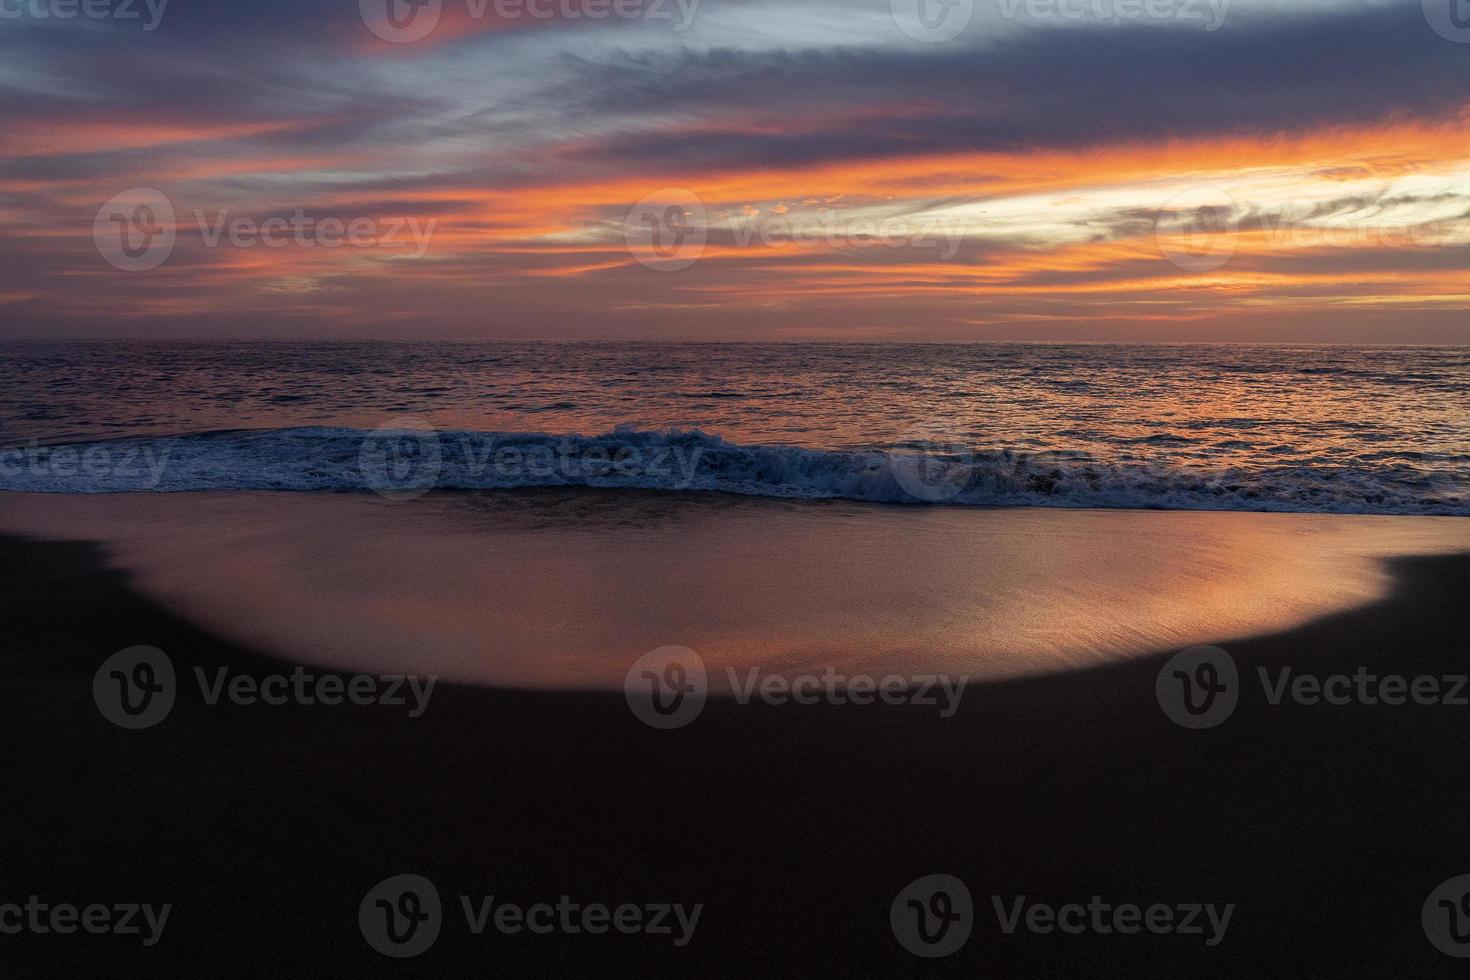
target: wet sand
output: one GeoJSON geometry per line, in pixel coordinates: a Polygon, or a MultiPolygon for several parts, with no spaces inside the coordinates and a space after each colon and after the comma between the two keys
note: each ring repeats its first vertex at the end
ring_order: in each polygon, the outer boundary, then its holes
{"type": "Polygon", "coordinates": [[[676,644],[699,652],[718,690],[732,670],[795,675],[830,667],[849,672],[943,673],[992,680],[1069,670],[1230,637],[1274,632],[1380,598],[1389,585],[1380,558],[1470,549],[1470,522],[1459,518],[917,507],[630,491],[537,490],[439,494],[396,502],[368,494],[213,493],[66,495],[0,494],[0,532],[101,542],[145,594],[218,634],[285,659],[347,670],[424,673],[495,688],[620,691],[628,666],[648,651],[676,644]]]}
{"type": "MultiPolygon", "coordinates": [[[[1443,880],[1470,871],[1470,843],[1460,826],[1470,795],[1463,773],[1470,707],[1268,705],[1257,689],[1220,728],[1190,732],[1166,719],[1155,698],[1155,678],[1172,648],[1082,669],[975,684],[952,719],[907,706],[765,706],[713,699],[693,725],[664,733],[638,723],[619,694],[499,690],[443,683],[420,719],[394,708],[210,705],[182,696],[162,725],[129,733],[103,719],[92,700],[92,678],[102,660],[125,645],[150,644],[167,651],[180,673],[223,666],[258,677],[292,667],[207,631],[146,596],[99,544],[0,538],[0,573],[12,786],[4,807],[5,891],[57,900],[173,903],[164,939],[150,950],[116,936],[0,937],[0,949],[16,971],[150,976],[214,969],[232,974],[577,975],[628,968],[891,976],[927,972],[1022,976],[1450,975],[1462,966],[1429,946],[1418,921],[1425,897],[1443,880]],[[681,949],[656,936],[475,936],[448,921],[430,952],[393,962],[368,949],[357,927],[357,904],[377,881],[407,871],[434,880],[454,918],[459,894],[537,901],[704,903],[695,939],[681,949]],[[1237,904],[1226,938],[1216,948],[1186,936],[1004,935],[995,926],[989,895],[1045,900],[1237,904]],[[962,951],[941,962],[919,961],[897,945],[888,923],[889,903],[910,880],[939,872],[965,879],[977,902],[976,930],[962,951]]],[[[1444,675],[1470,671],[1470,556],[1393,559],[1382,566],[1380,598],[1276,634],[1241,640],[1218,634],[1246,677],[1259,667],[1444,675]]]]}

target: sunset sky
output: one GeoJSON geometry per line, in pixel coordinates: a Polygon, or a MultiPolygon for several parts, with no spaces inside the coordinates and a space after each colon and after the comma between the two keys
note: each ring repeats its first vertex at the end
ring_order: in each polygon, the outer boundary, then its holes
{"type": "Polygon", "coordinates": [[[68,0],[0,0],[0,332],[12,336],[681,338],[694,339],[1321,341],[1404,343],[1470,343],[1470,15],[1470,3],[1422,0],[924,0],[854,0],[376,0],[154,0],[91,0],[98,16],[58,17],[68,0]],[[158,265],[109,252],[108,234],[153,249],[158,265]],[[358,229],[357,241],[327,247],[338,227],[358,229]]]}

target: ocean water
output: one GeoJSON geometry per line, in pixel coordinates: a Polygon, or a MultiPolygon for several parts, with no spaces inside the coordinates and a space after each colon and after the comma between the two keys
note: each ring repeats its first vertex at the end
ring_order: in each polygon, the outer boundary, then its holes
{"type": "Polygon", "coordinates": [[[0,395],[0,490],[74,493],[221,490],[373,491],[409,497],[433,488],[478,489],[553,486],[631,487],[915,504],[1470,515],[1470,348],[1062,345],[974,345],[58,342],[5,344],[6,381],[0,395]]]}

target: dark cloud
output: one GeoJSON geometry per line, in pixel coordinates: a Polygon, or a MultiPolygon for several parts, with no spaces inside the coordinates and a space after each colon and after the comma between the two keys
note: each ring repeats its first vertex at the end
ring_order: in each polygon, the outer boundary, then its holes
{"type": "Polygon", "coordinates": [[[1447,44],[1427,28],[1417,2],[1303,16],[1230,21],[1216,32],[1181,25],[1089,30],[1075,27],[1024,31],[991,43],[910,48],[779,51],[766,53],[723,51],[625,55],[606,63],[580,62],[578,80],[554,94],[589,115],[625,116],[634,121],[629,131],[611,140],[568,148],[567,155],[702,168],[805,164],[852,157],[870,158],[926,152],[1015,151],[1228,134],[1272,135],[1332,124],[1368,124],[1395,117],[1435,120],[1455,116],[1467,102],[1464,81],[1470,71],[1470,47],[1447,44]],[[669,117],[701,120],[672,132],[654,121],[669,117]],[[752,132],[738,124],[756,117],[777,130],[752,132]]]}

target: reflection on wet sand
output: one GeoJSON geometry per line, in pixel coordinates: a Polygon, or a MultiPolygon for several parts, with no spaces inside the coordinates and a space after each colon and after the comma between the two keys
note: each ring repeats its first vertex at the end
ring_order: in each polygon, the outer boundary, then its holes
{"type": "Polygon", "coordinates": [[[100,540],[144,591],[213,630],[294,661],[371,672],[416,672],[496,686],[617,688],[636,657],[669,643],[695,648],[711,668],[711,684],[722,687],[726,666],[792,675],[822,669],[949,673],[991,678],[1040,673],[1287,627],[1379,596],[1387,582],[1378,557],[1470,550],[1470,527],[1454,519],[1234,513],[939,509],[777,501],[708,495],[554,491],[434,495],[407,503],[354,495],[213,494],[73,496],[0,494],[0,529],[50,538],[100,540]]]}

